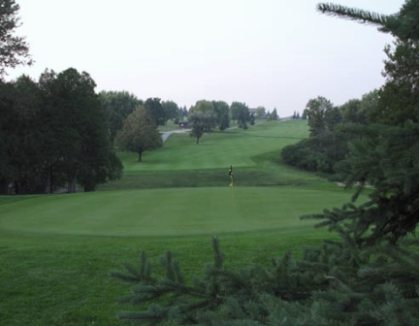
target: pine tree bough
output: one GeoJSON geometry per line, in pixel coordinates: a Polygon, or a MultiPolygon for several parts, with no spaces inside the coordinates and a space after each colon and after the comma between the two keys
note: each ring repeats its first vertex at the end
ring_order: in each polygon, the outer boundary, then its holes
{"type": "Polygon", "coordinates": [[[161,261],[165,277],[152,276],[150,265],[143,252],[140,257],[140,263],[137,268],[126,264],[124,272],[115,272],[111,275],[120,280],[134,284],[132,292],[129,296],[122,298],[121,302],[137,305],[149,304],[148,309],[138,312],[124,312],[118,315],[122,319],[139,321],[150,325],[168,322],[172,325],[294,325],[380,324],[386,323],[390,320],[396,320],[395,325],[413,325],[419,323],[419,291],[411,286],[419,283],[419,257],[417,253],[419,242],[406,242],[403,246],[379,245],[366,249],[358,245],[352,233],[346,230],[341,230],[342,242],[328,241],[319,248],[305,250],[302,260],[293,260],[290,254],[286,253],[281,259],[274,259],[269,267],[256,266],[239,269],[228,269],[224,267],[218,240],[213,238],[214,262],[206,267],[202,275],[189,284],[185,282],[180,267],[168,251],[161,261]]]}

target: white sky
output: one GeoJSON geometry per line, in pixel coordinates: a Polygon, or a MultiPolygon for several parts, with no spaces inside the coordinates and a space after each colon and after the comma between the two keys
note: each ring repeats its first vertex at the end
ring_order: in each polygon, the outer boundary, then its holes
{"type": "MultiPolygon", "coordinates": [[[[280,116],[290,115],[295,110],[302,111],[309,99],[322,94],[336,104],[341,104],[382,85],[384,80],[381,74],[385,57],[382,49],[393,40],[389,36],[378,32],[376,28],[321,14],[314,8],[319,1],[308,0],[56,0],[17,0],[21,7],[20,14],[22,24],[18,34],[25,35],[35,64],[31,67],[22,67],[9,72],[10,79],[25,73],[37,79],[46,67],[58,72],[70,67],[89,73],[98,85],[97,90],[127,90],[140,98],[157,97],[189,106],[201,99],[245,102],[251,107],[262,105],[270,110],[276,107],[280,116]]],[[[398,11],[404,0],[336,0],[335,3],[391,14],[398,11]]]]}

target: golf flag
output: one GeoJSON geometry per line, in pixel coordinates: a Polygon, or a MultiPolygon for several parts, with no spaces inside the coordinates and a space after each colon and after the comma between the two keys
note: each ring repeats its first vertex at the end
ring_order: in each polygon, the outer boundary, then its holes
{"type": "Polygon", "coordinates": [[[234,182],[233,169],[232,164],[229,169],[228,174],[230,178],[230,182],[229,186],[232,187],[234,186],[234,182]]]}

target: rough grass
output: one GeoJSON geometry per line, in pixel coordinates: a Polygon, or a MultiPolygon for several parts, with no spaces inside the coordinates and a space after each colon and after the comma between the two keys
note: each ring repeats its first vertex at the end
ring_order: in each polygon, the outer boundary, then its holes
{"type": "Polygon", "coordinates": [[[235,129],[222,133],[205,134],[199,146],[187,135],[173,135],[161,149],[144,154],[145,163],[137,164],[135,154],[121,153],[126,168],[124,176],[121,180],[102,186],[98,192],[85,194],[38,196],[0,197],[0,321],[0,325],[123,325],[115,318],[117,311],[131,308],[117,305],[116,299],[129,291],[127,286],[108,277],[110,270],[119,269],[124,261],[135,262],[140,249],[146,250],[151,260],[157,263],[160,255],[169,249],[173,251],[188,277],[200,271],[204,263],[211,260],[210,236],[218,234],[229,265],[264,263],[287,250],[293,250],[298,255],[303,247],[319,243],[321,239],[333,237],[326,230],[311,228],[312,221],[299,221],[298,215],[319,211],[325,207],[336,206],[350,199],[348,193],[319,177],[284,166],[278,159],[281,147],[306,136],[307,126],[301,121],[264,123],[246,131],[235,129]],[[227,169],[233,164],[237,188],[228,188],[227,169]]]}

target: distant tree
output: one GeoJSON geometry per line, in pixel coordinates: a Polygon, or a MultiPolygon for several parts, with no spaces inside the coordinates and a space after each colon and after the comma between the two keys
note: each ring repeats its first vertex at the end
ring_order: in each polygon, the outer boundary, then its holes
{"type": "Polygon", "coordinates": [[[118,131],[121,130],[124,121],[129,114],[137,107],[144,103],[134,95],[124,91],[103,91],[99,93],[99,99],[103,108],[105,109],[107,116],[107,120],[110,136],[112,141],[113,141],[118,131]]]}
{"type": "Polygon", "coordinates": [[[326,110],[324,120],[325,118],[325,125],[327,130],[329,131],[333,131],[338,124],[342,122],[342,116],[341,112],[338,107],[333,106],[331,109],[326,110]]]}
{"type": "Polygon", "coordinates": [[[223,101],[213,101],[212,103],[215,111],[217,123],[219,130],[224,130],[230,126],[230,122],[229,107],[227,103],[223,101]]]}
{"type": "Polygon", "coordinates": [[[275,121],[279,119],[277,112],[277,110],[275,107],[271,113],[269,113],[268,118],[268,120],[273,120],[275,121]]]}
{"type": "Polygon", "coordinates": [[[196,137],[196,142],[198,145],[200,139],[204,133],[204,132],[208,132],[215,128],[217,124],[217,116],[212,102],[202,100],[199,101],[190,109],[188,118],[192,128],[191,132],[191,136],[196,137]]]}
{"type": "Polygon", "coordinates": [[[250,125],[253,125],[251,126],[255,125],[255,115],[256,114],[252,113],[250,115],[249,121],[250,125]]]}
{"type": "Polygon", "coordinates": [[[123,127],[116,137],[116,143],[120,149],[138,153],[138,161],[142,162],[142,156],[144,151],[155,149],[162,146],[162,140],[154,122],[154,120],[143,106],[140,106],[131,113],[124,122],[123,127]]]}
{"type": "Polygon", "coordinates": [[[168,118],[167,119],[166,113],[160,101],[161,101],[160,98],[149,98],[144,102],[144,107],[148,115],[152,120],[156,126],[160,126],[165,125],[166,122],[168,118]]]}
{"type": "Polygon", "coordinates": [[[247,125],[250,121],[250,114],[249,109],[246,104],[238,102],[233,102],[230,108],[232,119],[237,121],[238,127],[240,128],[247,129],[248,127],[247,125]]]}
{"type": "Polygon", "coordinates": [[[166,120],[172,120],[177,121],[179,120],[179,116],[180,114],[178,105],[173,101],[169,101],[171,100],[167,101],[163,101],[161,104],[163,108],[166,120]]]}
{"type": "Polygon", "coordinates": [[[341,112],[343,121],[345,122],[354,123],[359,123],[360,121],[360,116],[359,118],[360,110],[360,105],[361,101],[357,99],[353,99],[348,101],[339,107],[339,109],[341,112]]]}
{"type": "Polygon", "coordinates": [[[367,93],[362,96],[360,104],[360,108],[359,112],[360,118],[361,120],[365,120],[367,123],[374,120],[375,118],[376,112],[379,111],[380,94],[378,90],[374,90],[372,91],[367,93]]]}
{"type": "Polygon", "coordinates": [[[180,107],[180,118],[182,119],[187,117],[188,115],[188,108],[187,110],[186,106],[182,107],[180,107]]]}
{"type": "Polygon", "coordinates": [[[327,112],[333,110],[333,104],[327,99],[320,96],[316,98],[309,101],[306,106],[306,114],[308,119],[308,123],[310,130],[310,136],[312,137],[316,136],[320,134],[326,130],[326,116],[327,112]]]}
{"type": "Polygon", "coordinates": [[[260,106],[256,108],[256,119],[265,119],[266,117],[266,111],[265,107],[261,106],[260,106]]]}
{"type": "Polygon", "coordinates": [[[18,12],[20,8],[15,0],[2,0],[0,3],[0,77],[4,75],[6,67],[15,67],[21,64],[31,64],[31,59],[30,59],[28,46],[23,37],[21,37],[14,35],[15,31],[19,24],[18,12]]]}

